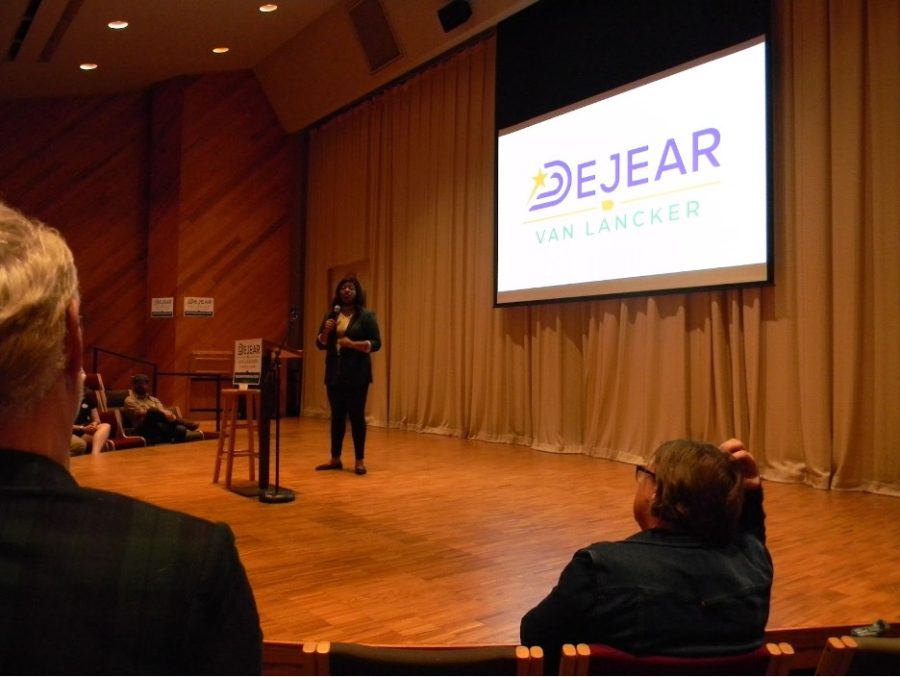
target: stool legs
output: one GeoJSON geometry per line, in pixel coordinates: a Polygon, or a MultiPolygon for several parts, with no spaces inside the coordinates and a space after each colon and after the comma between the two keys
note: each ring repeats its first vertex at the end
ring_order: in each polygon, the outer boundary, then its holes
{"type": "Polygon", "coordinates": [[[230,489],[232,485],[233,464],[235,456],[247,456],[249,466],[249,478],[251,482],[255,481],[256,471],[255,462],[258,457],[256,446],[258,403],[259,392],[251,390],[230,390],[222,390],[223,411],[222,424],[219,439],[213,479],[214,484],[218,482],[223,456],[225,460],[225,482],[226,488],[230,489]],[[241,429],[246,429],[248,434],[247,447],[242,449],[235,449],[237,433],[241,429]],[[242,396],[246,405],[246,420],[238,421],[238,400],[242,396]]]}

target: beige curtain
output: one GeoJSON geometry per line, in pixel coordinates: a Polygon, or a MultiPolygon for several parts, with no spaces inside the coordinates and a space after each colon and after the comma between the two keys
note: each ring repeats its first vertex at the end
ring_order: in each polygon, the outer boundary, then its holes
{"type": "MultiPolygon", "coordinates": [[[[371,424],[520,444],[543,450],[636,462],[666,438],[743,438],[757,454],[767,478],[817,486],[900,494],[900,261],[900,171],[900,4],[892,0],[800,0],[774,3],[776,286],[769,288],[493,309],[493,105],[494,41],[489,38],[311,132],[309,202],[305,293],[307,346],[328,308],[335,270],[359,270],[384,334],[384,349],[374,356],[375,374],[368,410],[371,424]]],[[[310,353],[304,372],[304,415],[327,416],[322,357],[310,353]]]]}

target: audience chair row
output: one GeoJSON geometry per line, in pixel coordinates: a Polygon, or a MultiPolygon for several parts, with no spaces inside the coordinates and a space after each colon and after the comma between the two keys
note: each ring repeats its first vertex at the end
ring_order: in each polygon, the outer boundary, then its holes
{"type": "MultiPolygon", "coordinates": [[[[101,374],[97,373],[87,373],[85,377],[85,383],[95,394],[97,401],[97,407],[101,422],[108,423],[111,428],[110,437],[106,445],[108,450],[118,450],[143,447],[147,446],[147,440],[143,437],[135,434],[126,426],[123,411],[125,399],[130,393],[130,389],[106,389],[101,374]]],[[[189,435],[189,439],[206,439],[208,434],[193,430],[189,435]]],[[[183,416],[178,405],[170,407],[179,417],[183,416]]]]}
{"type": "Polygon", "coordinates": [[[752,652],[735,655],[707,657],[637,656],[606,645],[594,644],[562,645],[559,675],[786,675],[790,672],[794,651],[790,644],[783,642],[766,644],[752,652]]]}
{"type": "MultiPolygon", "coordinates": [[[[281,642],[265,641],[264,646],[264,675],[299,674],[310,675],[545,675],[543,648],[516,645],[464,646],[394,646],[325,642],[281,642]]],[[[559,675],[789,675],[794,651],[789,643],[768,643],[756,651],[735,656],[696,658],[649,656],[634,656],[604,645],[595,644],[563,645],[559,675]]]]}
{"type": "Polygon", "coordinates": [[[129,392],[127,389],[121,390],[107,391],[104,384],[102,377],[99,373],[87,373],[85,377],[85,383],[95,394],[98,412],[101,422],[109,424],[111,428],[110,436],[106,444],[108,450],[120,450],[147,446],[147,441],[144,437],[132,434],[126,430],[124,419],[121,409],[129,392]]]}

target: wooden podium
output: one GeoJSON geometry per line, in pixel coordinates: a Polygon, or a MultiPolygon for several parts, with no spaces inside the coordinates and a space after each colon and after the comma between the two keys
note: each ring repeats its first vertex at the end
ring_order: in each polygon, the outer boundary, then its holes
{"type": "Polygon", "coordinates": [[[262,370],[260,383],[261,395],[259,430],[259,488],[258,497],[261,502],[287,502],[293,499],[293,493],[288,490],[283,490],[279,485],[280,437],[280,420],[282,413],[282,406],[283,360],[303,357],[303,351],[291,349],[263,340],[262,370]],[[275,420],[275,486],[270,486],[269,474],[271,451],[271,420],[275,420]]]}

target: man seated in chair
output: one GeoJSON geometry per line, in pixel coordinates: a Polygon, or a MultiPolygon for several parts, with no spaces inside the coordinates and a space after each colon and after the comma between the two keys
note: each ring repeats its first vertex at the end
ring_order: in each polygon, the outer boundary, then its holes
{"type": "Polygon", "coordinates": [[[59,233],[0,203],[0,515],[0,670],[5,674],[68,675],[187,675],[260,674],[262,666],[262,633],[253,593],[230,527],[114,493],[80,486],[70,471],[70,443],[73,419],[83,393],[83,346],[77,273],[71,251],[59,233]]]}
{"type": "Polygon", "coordinates": [[[577,551],[548,596],[521,619],[521,643],[543,647],[547,669],[555,671],[563,643],[606,644],[637,655],[704,656],[746,653],[763,646],[774,569],[766,545],[761,481],[755,460],[740,441],[732,439],[719,446],[684,440],[663,443],[652,455],[647,466],[637,465],[633,515],[642,531],[621,542],[599,542],[577,551]]]}
{"type": "Polygon", "coordinates": [[[171,410],[163,406],[162,401],[149,393],[149,379],[144,373],[132,376],[132,393],[124,400],[124,412],[134,429],[133,434],[144,437],[151,444],[185,441],[188,437],[188,431],[194,431],[200,426],[195,422],[180,418],[171,410]]]}

